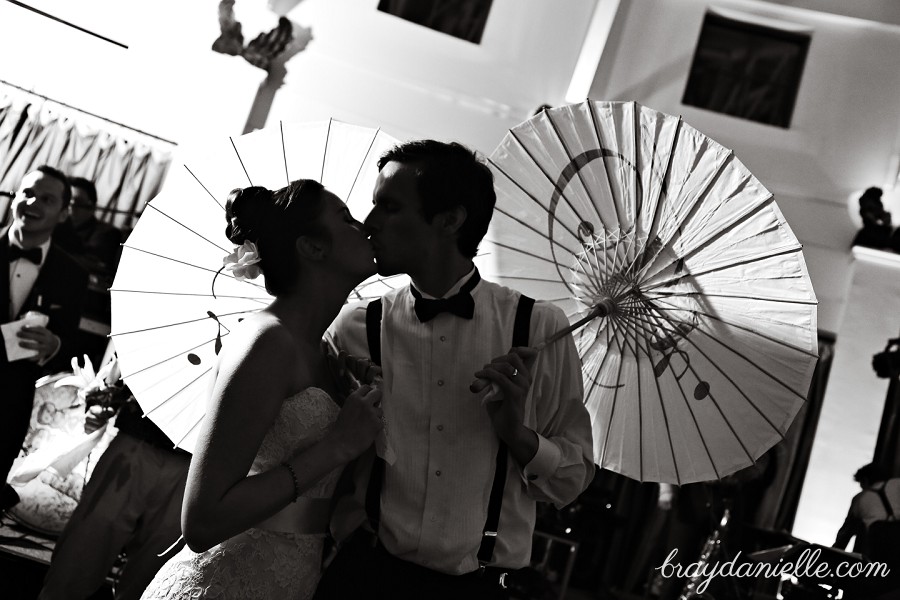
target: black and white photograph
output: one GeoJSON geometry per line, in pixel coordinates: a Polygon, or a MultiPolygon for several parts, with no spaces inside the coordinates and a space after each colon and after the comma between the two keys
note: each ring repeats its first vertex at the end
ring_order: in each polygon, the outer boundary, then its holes
{"type": "Polygon", "coordinates": [[[900,222],[900,47],[900,5],[893,0],[191,0],[0,0],[0,296],[6,295],[0,362],[0,599],[17,600],[900,600],[900,222]]]}

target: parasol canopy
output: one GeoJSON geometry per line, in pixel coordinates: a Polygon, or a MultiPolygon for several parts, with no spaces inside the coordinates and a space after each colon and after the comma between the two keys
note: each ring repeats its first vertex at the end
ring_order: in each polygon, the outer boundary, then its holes
{"type": "MultiPolygon", "coordinates": [[[[371,206],[379,156],[397,141],[380,130],[330,120],[316,123],[281,124],[235,138],[224,137],[180,151],[159,194],[147,206],[125,245],[111,292],[112,302],[112,334],[123,378],[144,411],[178,447],[192,452],[205,411],[216,357],[231,330],[249,314],[267,306],[273,299],[266,291],[263,276],[253,280],[239,280],[226,270],[219,273],[225,256],[235,249],[225,235],[225,201],[231,189],[257,185],[276,190],[299,178],[316,179],[345,202],[356,218],[362,220],[371,206]]],[[[373,277],[359,285],[350,299],[376,298],[394,285],[394,279],[373,277]]],[[[396,278],[396,286],[405,284],[404,278],[396,278]]]]}
{"type": "Polygon", "coordinates": [[[511,129],[489,159],[497,191],[497,209],[482,249],[492,259],[481,269],[491,278],[531,296],[558,304],[577,328],[574,336],[581,359],[586,404],[592,419],[596,464],[637,480],[681,484],[722,478],[751,464],[782,438],[806,397],[817,357],[816,302],[800,246],[769,192],[730,151],[679,119],[632,102],[587,102],[546,110],[511,129]]]}

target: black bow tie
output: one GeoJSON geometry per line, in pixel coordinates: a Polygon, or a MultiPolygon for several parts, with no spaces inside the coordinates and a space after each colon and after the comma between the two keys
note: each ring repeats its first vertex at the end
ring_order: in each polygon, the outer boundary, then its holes
{"type": "Polygon", "coordinates": [[[465,283],[458,293],[448,298],[436,299],[429,299],[423,298],[420,292],[411,285],[410,290],[415,298],[415,313],[420,322],[426,322],[443,312],[448,312],[466,319],[472,319],[474,315],[474,300],[470,293],[481,279],[477,269],[472,277],[465,283]]]}
{"type": "Polygon", "coordinates": [[[28,249],[24,249],[18,246],[10,244],[9,249],[9,263],[21,258],[30,261],[36,265],[40,265],[41,263],[43,253],[41,247],[35,247],[28,249]]]}

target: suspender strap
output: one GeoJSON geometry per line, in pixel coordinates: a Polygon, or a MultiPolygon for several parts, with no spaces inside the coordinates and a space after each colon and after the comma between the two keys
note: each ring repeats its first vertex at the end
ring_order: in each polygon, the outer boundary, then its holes
{"type": "Polygon", "coordinates": [[[523,295],[520,297],[515,318],[514,324],[512,346],[517,347],[527,346],[529,343],[529,333],[532,310],[536,300],[523,295]]]}
{"type": "Polygon", "coordinates": [[[887,497],[885,490],[886,484],[876,491],[884,505],[888,516],[888,520],[895,520],[896,516],[887,497]]]}
{"type": "MultiPolygon", "coordinates": [[[[477,555],[480,565],[485,566],[492,560],[497,537],[503,497],[507,476],[508,450],[506,445],[501,439],[496,459],[495,474],[489,501],[487,518],[484,526],[482,541],[477,555]]],[[[513,332],[512,347],[528,346],[531,315],[535,300],[523,295],[519,299],[514,323],[513,332]]]]}
{"type": "MultiPolygon", "coordinates": [[[[375,454],[366,493],[365,504],[366,513],[373,531],[377,535],[380,518],[380,494],[383,482],[385,463],[383,459],[375,454]]],[[[370,358],[377,365],[381,366],[381,326],[383,307],[380,298],[369,303],[366,310],[366,329],[370,358]]]]}
{"type": "Polygon", "coordinates": [[[377,365],[381,367],[381,328],[382,314],[383,308],[382,301],[380,298],[368,303],[366,310],[366,329],[368,346],[371,360],[377,365]]]}

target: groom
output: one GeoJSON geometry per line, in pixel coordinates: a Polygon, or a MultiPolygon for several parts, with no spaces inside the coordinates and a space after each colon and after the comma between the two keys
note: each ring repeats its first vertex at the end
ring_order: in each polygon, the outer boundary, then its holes
{"type": "Polygon", "coordinates": [[[390,443],[397,457],[391,465],[376,457],[370,467],[361,461],[354,475],[355,492],[339,500],[331,526],[336,539],[345,541],[318,588],[317,598],[505,598],[516,571],[529,563],[537,500],[562,506],[571,502],[590,484],[594,471],[590,418],[584,406],[580,362],[571,335],[537,353],[533,347],[569,323],[562,311],[550,304],[532,301],[515,291],[481,279],[472,261],[490,222],[496,198],[491,171],[466,147],[427,140],[401,144],[381,157],[372,210],[366,220],[381,275],[408,273],[413,283],[367,305],[346,306],[329,331],[337,346],[351,354],[370,357],[384,368],[384,409],[390,443]],[[479,388],[489,381],[500,391],[486,400],[469,389],[477,376],[479,388]]]}

